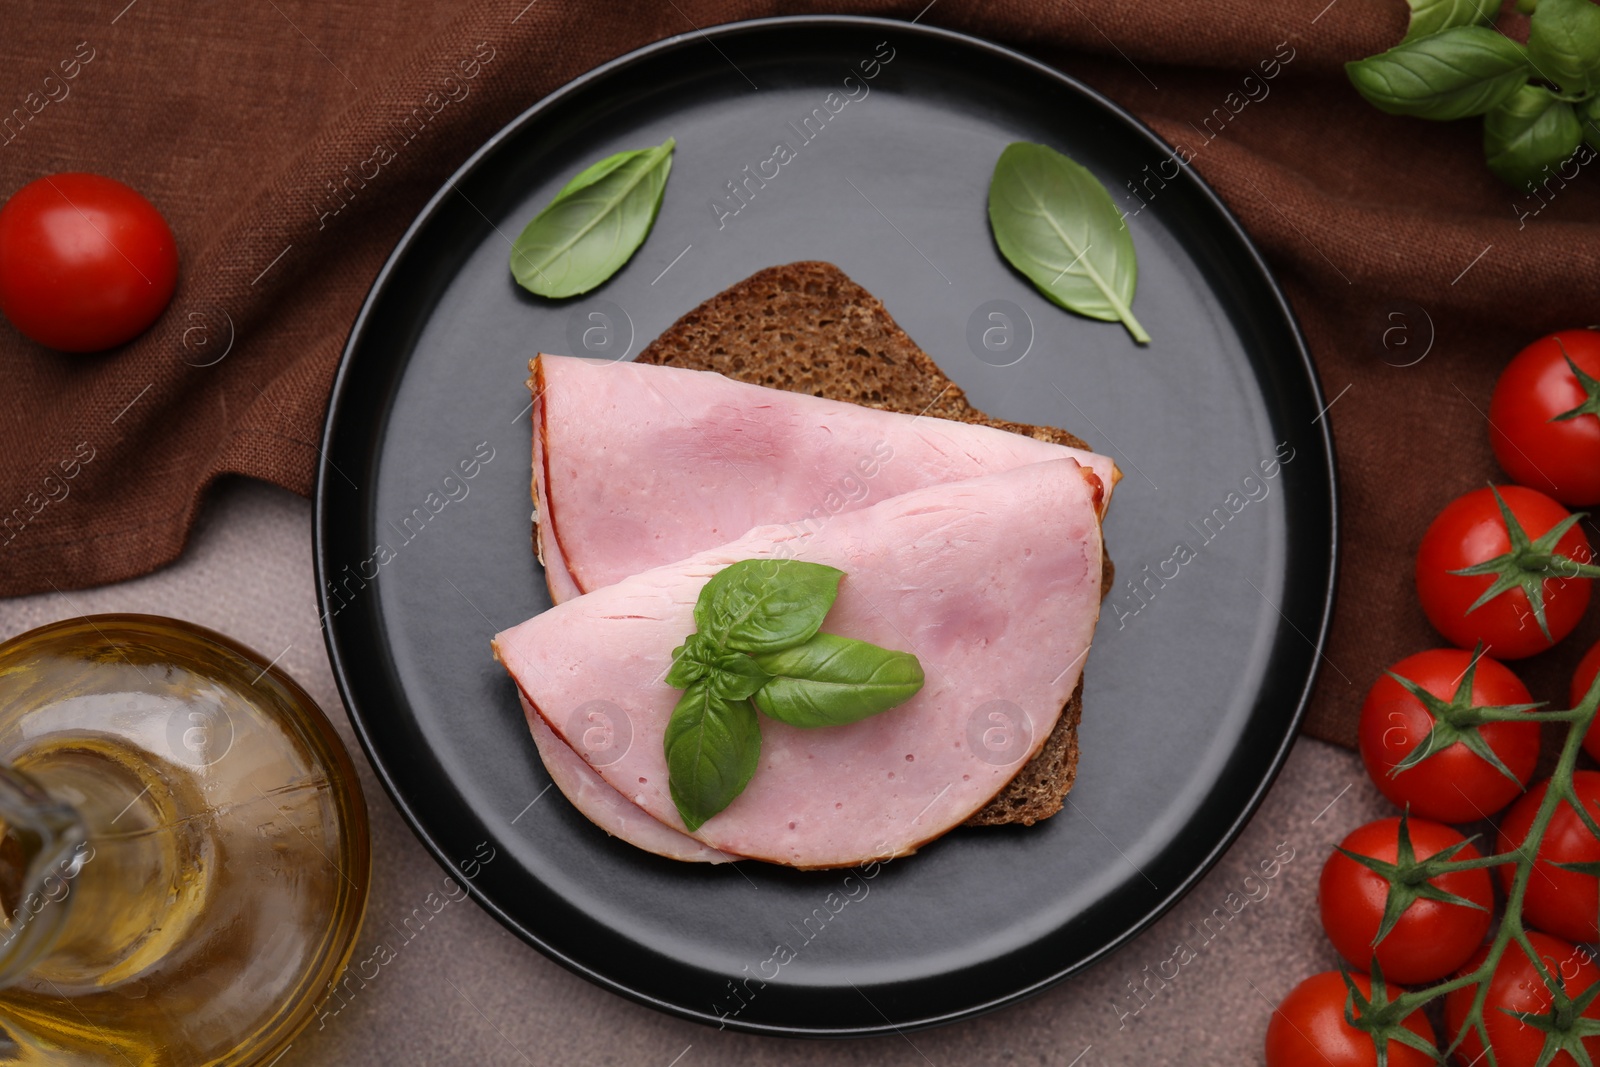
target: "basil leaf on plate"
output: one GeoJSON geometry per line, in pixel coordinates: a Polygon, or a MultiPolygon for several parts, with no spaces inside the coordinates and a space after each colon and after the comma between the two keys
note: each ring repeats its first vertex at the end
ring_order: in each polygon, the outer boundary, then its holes
{"type": "Polygon", "coordinates": [[[1590,0],[1543,0],[1530,19],[1528,54],[1532,65],[1539,76],[1556,83],[1567,93],[1586,93],[1600,86],[1600,7],[1590,0]]]}
{"type": "Polygon", "coordinates": [[[1137,282],[1137,264],[1131,234],[1105,187],[1085,168],[1048,146],[1019,142],[1006,146],[996,163],[988,193],[988,212],[994,239],[1004,257],[1056,305],[1103,321],[1121,321],[1138,343],[1148,343],[1149,337],[1130,310],[1137,282]]]}
{"type": "Polygon", "coordinates": [[[1425,37],[1405,41],[1383,53],[1345,64],[1348,77],[1364,98],[1385,112],[1439,120],[1449,120],[1487,112],[1516,92],[1532,72],[1524,47],[1492,29],[1480,26],[1457,26],[1425,37]]]}
{"type": "Polygon", "coordinates": [[[659,210],[672,163],[675,140],[669,137],[661,146],[618,153],[594,163],[572,178],[543,210],[529,222],[513,244],[510,262],[513,276],[520,285],[538,295],[560,299],[586,292],[607,280],[627,262],[648,236],[659,210]]]}
{"type": "Polygon", "coordinates": [[[664,750],[668,767],[670,796],[690,833],[696,831],[707,820],[723,810],[742,792],[757,769],[760,753],[760,731],[755,710],[747,699],[730,699],[717,693],[711,683],[702,680],[691,685],[674,708],[664,732],[664,750]]]}
{"type": "Polygon", "coordinates": [[[723,649],[753,653],[776,651],[803,642],[816,633],[834,601],[843,572],[835,568],[797,560],[751,559],[729,565],[712,577],[702,589],[693,612],[698,632],[723,649]]]}
{"type": "Polygon", "coordinates": [[[1500,7],[1499,0],[1408,0],[1410,15],[1407,31],[1404,40],[1409,41],[1457,26],[1490,24],[1500,7]]]}
{"type": "Polygon", "coordinates": [[[769,716],[797,727],[813,727],[849,724],[902,704],[913,697],[924,684],[924,672],[916,656],[836,635],[819,633],[804,643],[778,652],[759,655],[754,661],[772,678],[753,696],[757,708],[769,716]]]}
{"type": "Polygon", "coordinates": [[[1582,141],[1583,128],[1572,105],[1559,99],[1549,89],[1525,84],[1511,97],[1486,115],[1484,122],[1484,148],[1488,165],[1498,176],[1519,188],[1525,188],[1569,157],[1582,141]]]}

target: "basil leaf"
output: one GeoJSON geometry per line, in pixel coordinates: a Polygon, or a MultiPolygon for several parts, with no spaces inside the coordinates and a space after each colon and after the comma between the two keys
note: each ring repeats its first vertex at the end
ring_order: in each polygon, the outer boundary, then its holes
{"type": "Polygon", "coordinates": [[[748,654],[719,649],[701,633],[690,634],[684,645],[673,650],[673,663],[664,680],[674,688],[685,689],[702,680],[708,680],[719,695],[732,700],[748,699],[770,678],[748,654]]]}
{"type": "Polygon", "coordinates": [[[803,642],[816,633],[834,601],[843,572],[835,568],[796,560],[751,559],[734,563],[714,575],[702,589],[693,613],[698,630],[721,648],[752,653],[776,651],[803,642]]]}
{"type": "Polygon", "coordinates": [[[557,194],[558,198],[593,184],[622,165],[654,149],[623,151],[603,159],[587,167],[572,178],[557,194]]]}
{"type": "Polygon", "coordinates": [[[1501,178],[1519,189],[1525,189],[1570,156],[1581,143],[1583,128],[1572,105],[1559,99],[1546,88],[1526,84],[1513,96],[1486,115],[1484,123],[1484,148],[1489,167],[1501,178]]]}
{"type": "Polygon", "coordinates": [[[1518,90],[1532,72],[1523,47],[1494,30],[1478,26],[1460,26],[1414,40],[1406,41],[1383,53],[1346,64],[1346,72],[1355,88],[1371,103],[1388,113],[1440,120],[1454,119],[1488,112],[1518,90]]]}
{"type": "Polygon", "coordinates": [[[660,207],[671,166],[675,140],[670,138],[657,147],[619,153],[597,162],[576,175],[525,228],[513,244],[510,267],[516,282],[535,294],[559,299],[589,291],[611,277],[627,262],[649,234],[660,207]]]}
{"type": "Polygon", "coordinates": [[[1411,11],[1405,41],[1427,36],[1452,27],[1468,25],[1488,25],[1500,8],[1499,0],[1407,0],[1411,11]]]}
{"type": "Polygon", "coordinates": [[[1149,343],[1149,337],[1130,309],[1137,282],[1137,264],[1131,234],[1106,189],[1089,171],[1061,153],[1043,145],[1019,142],[1007,145],[996,162],[988,193],[988,212],[994,239],[1004,257],[1055,304],[1092,318],[1122,322],[1137,343],[1149,343]]]}
{"type": "Polygon", "coordinates": [[[758,766],[760,751],[759,721],[754,709],[746,699],[731,700],[717,694],[712,685],[702,681],[691,686],[675,706],[664,733],[664,749],[668,768],[670,796],[690,833],[696,831],[707,820],[723,810],[744,790],[758,766]]]}
{"type": "Polygon", "coordinates": [[[673,688],[686,689],[696,682],[708,677],[715,667],[715,647],[701,633],[691,633],[683,645],[673,649],[671,665],[664,681],[673,688]]]}
{"type": "Polygon", "coordinates": [[[1600,86],[1600,7],[1590,0],[1544,0],[1531,17],[1528,45],[1529,58],[1538,75],[1557,84],[1568,93],[1585,93],[1600,86]]]}
{"type": "Polygon", "coordinates": [[[816,727],[851,723],[902,704],[916,694],[924,684],[924,672],[914,655],[835,635],[820,632],[802,645],[755,657],[755,662],[773,678],[754,695],[755,706],[768,715],[796,727],[816,727]]]}
{"type": "Polygon", "coordinates": [[[770,675],[760,667],[752,657],[741,652],[725,652],[720,653],[714,672],[709,676],[712,687],[718,695],[731,700],[747,700],[770,681],[770,675]]]}

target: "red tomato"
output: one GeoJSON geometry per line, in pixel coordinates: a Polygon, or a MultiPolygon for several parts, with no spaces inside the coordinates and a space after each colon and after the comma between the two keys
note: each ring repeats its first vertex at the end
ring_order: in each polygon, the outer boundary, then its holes
{"type": "MultiPolygon", "coordinates": [[[[1553,999],[1541,976],[1517,944],[1508,945],[1492,977],[1483,1015],[1498,1067],[1534,1067],[1546,1040],[1543,1031],[1505,1013],[1509,1011],[1547,1013],[1553,999]]],[[[1527,935],[1549,971],[1560,978],[1569,997],[1577,995],[1600,979],[1600,969],[1585,950],[1533,930],[1527,935]]],[[[1478,987],[1470,984],[1447,994],[1444,1009],[1447,1033],[1451,1039],[1461,1030],[1478,987]]],[[[1454,1054],[1459,1064],[1486,1064],[1482,1043],[1474,1030],[1470,1030],[1454,1054]]],[[[1600,1059],[1600,1036],[1583,1040],[1590,1059],[1600,1059]]],[[[1572,1057],[1563,1051],[1551,1061],[1550,1067],[1577,1067],[1572,1057]]],[[[1467,964],[1466,972],[1478,968],[1488,953],[1485,947],[1467,964]]],[[[1600,1018],[1600,999],[1583,1013],[1587,1018],[1600,1018]]]]}
{"type": "MultiPolygon", "coordinates": [[[[1539,849],[1524,899],[1523,914],[1526,922],[1542,930],[1576,941],[1594,941],[1597,937],[1597,917],[1600,913],[1600,878],[1553,866],[1559,863],[1587,863],[1600,861],[1600,842],[1588,831],[1568,801],[1562,801],[1556,808],[1539,849]]],[[[1546,781],[1534,786],[1506,815],[1501,823],[1497,851],[1506,852],[1521,847],[1550,782],[1546,781]]],[[[1574,791],[1593,819],[1600,823],[1600,771],[1577,770],[1573,777],[1574,791]]],[[[1501,867],[1502,884],[1509,886],[1515,868],[1501,867]]]]}
{"type": "MultiPolygon", "coordinates": [[[[1511,541],[1492,490],[1486,488],[1467,493],[1446,506],[1425,532],[1417,556],[1415,575],[1422,606],[1431,624],[1452,643],[1468,649],[1483,641],[1490,653],[1500,659],[1522,658],[1545,650],[1575,629],[1589,603],[1591,579],[1562,574],[1560,561],[1554,561],[1540,584],[1550,637],[1544,635],[1524,589],[1512,588],[1472,611],[1472,606],[1496,581],[1490,574],[1466,576],[1449,573],[1503,557],[1510,568],[1511,541]]],[[[1544,494],[1519,486],[1504,486],[1498,491],[1531,542],[1569,517],[1568,510],[1544,494]]],[[[1589,543],[1575,524],[1551,546],[1558,555],[1585,565],[1592,561],[1589,543]]],[[[1534,573],[1517,568],[1533,580],[1534,573]]]]}
{"type": "MultiPolygon", "coordinates": [[[[1266,1035],[1266,1067],[1376,1067],[1376,1044],[1370,1035],[1347,1024],[1344,1013],[1348,989],[1337,970],[1313,975],[1296,986],[1274,1011],[1266,1035]]],[[[1389,1067],[1425,1067],[1435,1060],[1419,1050],[1390,1039],[1386,1050],[1389,1067]]],[[[1419,1009],[1406,1018],[1405,1026],[1430,1042],[1436,1040],[1432,1027],[1419,1009]]],[[[1351,977],[1364,996],[1371,996],[1371,981],[1366,974],[1355,973],[1351,977]]],[[[1390,985],[1389,992],[1391,999],[1401,991],[1390,985]]]]}
{"type": "MultiPolygon", "coordinates": [[[[1575,671],[1571,687],[1570,698],[1572,707],[1576,707],[1587,693],[1600,671],[1600,640],[1584,656],[1575,671]]],[[[1583,745],[1592,758],[1600,761],[1600,717],[1597,717],[1588,730],[1583,745]]]]}
{"type": "MultiPolygon", "coordinates": [[[[1433,712],[1386,673],[1369,690],[1361,712],[1358,735],[1360,752],[1370,777],[1387,799],[1421,817],[1452,823],[1467,823],[1487,817],[1514,800],[1533,773],[1541,746],[1538,723],[1485,723],[1477,729],[1490,748],[1517,777],[1515,783],[1458,740],[1443,747],[1422,762],[1393,776],[1389,772],[1429,736],[1436,720],[1433,712]]],[[[1457,648],[1422,651],[1395,664],[1391,672],[1413,682],[1437,699],[1433,710],[1447,719],[1456,708],[1526,704],[1531,700],[1528,690],[1508,668],[1487,656],[1480,656],[1473,672],[1470,692],[1455,700],[1474,654],[1457,648]]]]}
{"type": "Polygon", "coordinates": [[[0,210],[0,311],[25,335],[49,347],[72,352],[96,351],[122,344],[148,329],[169,303],[176,284],[179,260],[173,235],[157,209],[136,191],[112,179],[85,173],[63,173],[39,179],[18,190],[0,210]]]}
{"type": "MultiPolygon", "coordinates": [[[[1459,904],[1421,898],[1412,901],[1380,943],[1373,948],[1391,889],[1385,876],[1334,850],[1323,868],[1318,892],[1323,926],[1335,948],[1355,966],[1368,968],[1374,953],[1386,978],[1401,983],[1427,983],[1455,972],[1480,946],[1490,926],[1493,900],[1492,884],[1486,869],[1450,872],[1428,880],[1431,885],[1479,905],[1481,911],[1459,904]]],[[[1397,861],[1399,817],[1368,823],[1349,834],[1341,844],[1345,850],[1392,865],[1397,861]]],[[[1420,861],[1466,841],[1462,834],[1440,823],[1414,818],[1406,822],[1414,859],[1420,861]]],[[[1450,858],[1455,860],[1477,859],[1482,855],[1468,843],[1450,858]]]]}
{"type": "Polygon", "coordinates": [[[1572,506],[1600,504],[1600,412],[1600,387],[1589,388],[1570,370],[1567,357],[1592,380],[1600,379],[1600,331],[1577,328],[1549,335],[1524,348],[1508,365],[1497,382],[1489,407],[1491,445],[1501,466],[1518,483],[1540,490],[1572,506]],[[1584,411],[1565,420],[1556,417],[1582,407],[1584,411]]]}

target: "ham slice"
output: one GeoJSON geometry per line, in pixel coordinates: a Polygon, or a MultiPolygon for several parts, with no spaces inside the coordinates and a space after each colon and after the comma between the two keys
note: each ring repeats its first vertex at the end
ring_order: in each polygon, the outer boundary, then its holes
{"type": "Polygon", "coordinates": [[[1102,514],[1119,473],[1107,457],[984,426],[886,411],[734,381],[713,372],[542,355],[531,363],[534,486],[537,550],[555,603],[651,568],[669,564],[737,538],[759,524],[788,523],[798,532],[817,530],[847,513],[915,489],[1060,458],[1073,458],[1098,475],[1104,492],[1097,504],[1102,514]]]}
{"type": "Polygon", "coordinates": [[[658,821],[626,798],[608,783],[540,718],[524,697],[520,697],[537,749],[554,784],[578,810],[603,830],[649,852],[680,861],[722,863],[739,858],[716,850],[658,821]]]}
{"type": "Polygon", "coordinates": [[[837,517],[810,533],[788,526],[759,527],[730,543],[633,576],[564,603],[496,636],[495,651],[542,722],[578,753],[578,739],[567,735],[573,710],[600,699],[626,716],[632,739],[625,753],[593,769],[621,796],[675,832],[686,832],[668,793],[662,733],[680,693],[663,682],[673,649],[694,629],[692,610],[703,583],[729,563],[752,558],[797,558],[839,567],[847,573],[823,630],[917,653],[928,678],[920,694],[902,706],[851,725],[803,730],[763,717],[761,763],[744,793],[690,836],[720,852],[806,868],[835,867],[906,854],[962,822],[999,792],[1044,743],[1080,675],[1100,609],[1100,478],[1073,459],[1060,459],[916,490],[837,517]]]}

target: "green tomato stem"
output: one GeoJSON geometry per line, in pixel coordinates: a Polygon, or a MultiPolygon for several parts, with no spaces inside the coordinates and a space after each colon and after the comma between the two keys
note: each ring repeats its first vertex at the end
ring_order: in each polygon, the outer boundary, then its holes
{"type": "Polygon", "coordinates": [[[1564,711],[1506,716],[1517,721],[1561,721],[1570,724],[1557,766],[1520,850],[1451,865],[1453,870],[1514,864],[1515,871],[1502,920],[1483,962],[1475,970],[1424,989],[1409,991],[1392,1000],[1384,1012],[1389,1018],[1402,1019],[1421,1006],[1452,991],[1476,984],[1477,994],[1461,1030],[1451,1041],[1446,1054],[1457,1048],[1470,1027],[1483,1027],[1483,1012],[1490,980],[1508,947],[1515,941],[1545,973],[1528,941],[1522,918],[1523,904],[1536,857],[1559,803],[1571,795],[1573,803],[1578,803],[1571,785],[1582,741],[1600,706],[1600,678],[1576,708],[1564,711]]]}
{"type": "Polygon", "coordinates": [[[1497,867],[1509,865],[1515,863],[1523,854],[1519,851],[1512,851],[1468,860],[1451,861],[1443,868],[1448,872],[1497,867]]]}
{"type": "Polygon", "coordinates": [[[1477,717],[1484,722],[1561,722],[1572,723],[1578,721],[1582,713],[1580,709],[1540,712],[1499,712],[1486,709],[1481,709],[1485,712],[1477,717]]]}

